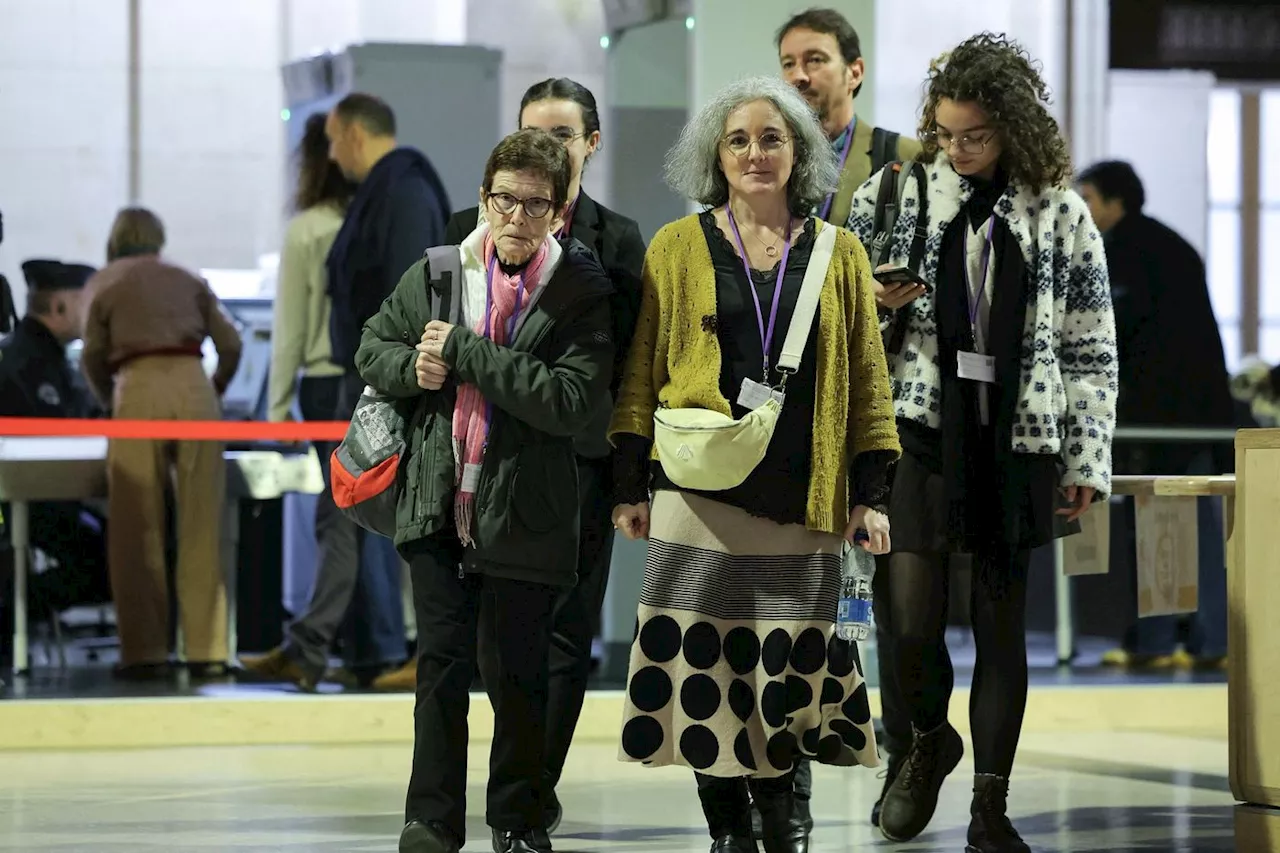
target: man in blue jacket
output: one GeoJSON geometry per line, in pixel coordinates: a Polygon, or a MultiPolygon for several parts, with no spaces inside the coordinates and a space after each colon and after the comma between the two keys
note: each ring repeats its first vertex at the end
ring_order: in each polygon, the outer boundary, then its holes
{"type": "MultiPolygon", "coordinates": [[[[408,269],[421,260],[426,249],[444,243],[445,227],[451,213],[446,191],[433,166],[420,151],[397,144],[395,112],[382,100],[369,94],[353,93],[339,102],[328,115],[325,131],[330,143],[330,158],[358,187],[326,262],[331,309],[330,330],[333,362],[346,370],[334,420],[349,421],[364,385],[353,365],[364,322],[374,315],[408,269]]],[[[365,542],[364,532],[337,510],[329,490],[329,458],[333,446],[320,446],[325,485],[317,506],[317,542],[321,557],[308,611],[289,627],[285,645],[263,656],[241,659],[246,670],[259,677],[291,681],[306,690],[313,689],[324,673],[328,650],[358,589],[368,609],[359,616],[389,630],[377,631],[381,667],[395,666],[405,657],[399,560],[388,542],[365,542]]]]}

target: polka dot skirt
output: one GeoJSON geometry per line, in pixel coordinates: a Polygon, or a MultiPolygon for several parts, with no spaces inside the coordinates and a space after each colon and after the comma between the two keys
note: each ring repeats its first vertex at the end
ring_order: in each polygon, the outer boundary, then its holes
{"type": "Polygon", "coordinates": [[[855,646],[835,638],[833,621],[841,578],[839,538],[757,518],[733,507],[677,492],[659,492],[652,506],[649,556],[631,656],[620,753],[621,760],[656,766],[678,764],[715,776],[777,776],[789,771],[800,755],[833,765],[878,764],[866,687],[855,646]]]}

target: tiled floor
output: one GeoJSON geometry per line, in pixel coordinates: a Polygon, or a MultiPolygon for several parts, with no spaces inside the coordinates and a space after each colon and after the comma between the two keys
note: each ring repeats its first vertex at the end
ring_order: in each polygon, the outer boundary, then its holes
{"type": "MultiPolygon", "coordinates": [[[[135,752],[9,753],[0,758],[0,850],[114,853],[205,851],[395,851],[410,755],[407,746],[180,749],[135,752]]],[[[1206,853],[1233,850],[1231,798],[1226,788],[1226,741],[1134,734],[1024,736],[1012,799],[1012,816],[1035,850],[1045,853],[1157,851],[1164,853],[1206,853]]],[[[613,745],[588,742],[575,747],[561,792],[568,811],[555,843],[562,853],[703,853],[708,847],[691,778],[680,769],[647,770],[615,762],[613,745]]],[[[865,819],[879,785],[875,771],[816,768],[814,853],[870,849],[911,853],[963,850],[971,766],[966,759],[944,789],[941,807],[930,830],[914,843],[895,846],[881,840],[865,819]]],[[[469,816],[470,850],[488,850],[483,797],[485,748],[472,748],[469,816]]]]}

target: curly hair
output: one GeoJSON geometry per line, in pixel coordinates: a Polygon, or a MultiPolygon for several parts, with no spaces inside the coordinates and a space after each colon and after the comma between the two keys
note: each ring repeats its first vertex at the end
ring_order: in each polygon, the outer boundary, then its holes
{"type": "Polygon", "coordinates": [[[931,63],[924,106],[919,131],[926,161],[932,161],[940,151],[933,135],[936,129],[936,110],[941,99],[975,103],[986,113],[1002,144],[1001,162],[1012,179],[1039,191],[1055,186],[1067,186],[1072,174],[1070,153],[1056,121],[1047,109],[1050,100],[1049,89],[1028,52],[1018,43],[1005,36],[984,32],[969,39],[931,63]]]}
{"type": "Polygon", "coordinates": [[[812,109],[795,88],[773,76],[754,76],[735,81],[713,96],[686,125],[677,141],[668,153],[665,168],[667,184],[682,196],[710,208],[722,206],[729,200],[729,185],[720,165],[719,151],[728,118],[739,106],[761,100],[771,102],[787,123],[794,145],[794,163],[787,189],[788,205],[794,215],[805,216],[822,202],[826,195],[835,190],[839,176],[837,158],[812,109]]]}

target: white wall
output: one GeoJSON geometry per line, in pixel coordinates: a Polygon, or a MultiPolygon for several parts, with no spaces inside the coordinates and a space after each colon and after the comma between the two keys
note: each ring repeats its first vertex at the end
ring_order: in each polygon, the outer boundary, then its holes
{"type": "MultiPolygon", "coordinates": [[[[258,255],[278,250],[285,209],[283,174],[286,166],[279,66],[285,61],[360,41],[459,43],[465,38],[467,0],[164,0],[141,0],[140,203],[153,207],[167,223],[170,256],[191,267],[240,268],[256,266],[258,255]]],[[[44,255],[102,265],[107,232],[116,209],[128,203],[128,0],[0,0],[0,177],[0,206],[7,236],[0,248],[0,270],[10,278],[20,307],[26,302],[19,264],[27,258],[44,255]]]]}
{"type": "MultiPolygon", "coordinates": [[[[499,126],[505,133],[517,129],[519,106],[523,94],[532,84],[551,77],[570,77],[590,89],[595,96],[602,123],[607,121],[609,107],[606,80],[606,56],[600,42],[604,32],[603,9],[597,0],[467,0],[467,42],[496,48],[504,52],[500,122],[499,126]]],[[[583,186],[590,195],[609,205],[607,174],[610,160],[609,126],[603,125],[604,147],[583,176],[583,186]]],[[[482,176],[477,174],[475,184],[478,190],[482,176]]],[[[491,147],[497,139],[487,142],[491,147]]],[[[461,208],[462,200],[454,203],[461,208]]]]}
{"type": "Polygon", "coordinates": [[[125,0],[0,0],[0,133],[0,210],[4,216],[5,241],[0,247],[0,270],[13,283],[19,307],[26,299],[19,263],[37,255],[96,262],[102,256],[109,223],[127,191],[125,114],[127,21],[125,0]]]}
{"type": "Polygon", "coordinates": [[[1065,114],[1065,0],[983,0],[979,3],[965,3],[952,0],[876,0],[876,62],[869,70],[869,85],[874,86],[876,97],[875,120],[877,124],[902,133],[913,133],[917,129],[929,64],[934,58],[983,30],[1006,34],[1019,41],[1042,66],[1042,72],[1055,98],[1050,110],[1061,122],[1065,114]]]}

